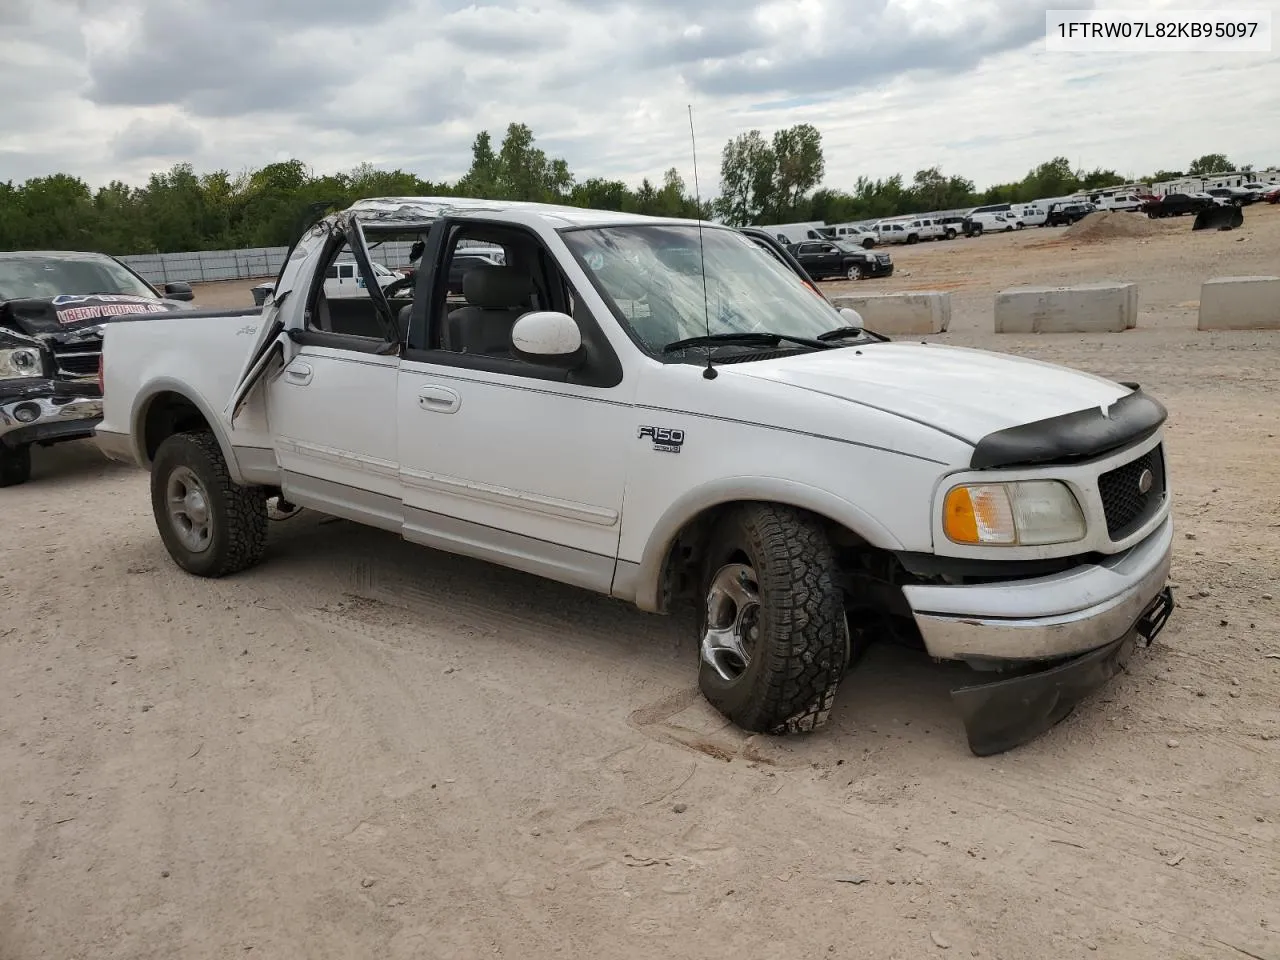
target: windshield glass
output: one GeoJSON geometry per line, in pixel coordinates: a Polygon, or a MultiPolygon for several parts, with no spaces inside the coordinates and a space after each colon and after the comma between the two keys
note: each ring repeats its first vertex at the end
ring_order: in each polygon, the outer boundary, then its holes
{"type": "Polygon", "coordinates": [[[715,334],[766,332],[811,338],[844,324],[836,310],[788,268],[743,235],[731,229],[709,227],[702,230],[706,273],[705,302],[698,227],[686,225],[647,225],[571,230],[563,234],[565,242],[578,257],[617,313],[654,353],[660,354],[664,346],[687,338],[715,334]]]}
{"type": "Polygon", "coordinates": [[[858,245],[845,241],[833,241],[834,245],[843,252],[848,253],[861,253],[862,251],[858,245]]]}
{"type": "Polygon", "coordinates": [[[0,300],[32,298],[47,298],[63,295],[86,295],[95,294],[128,295],[156,299],[156,293],[143,282],[116,262],[106,259],[85,259],[79,260],[48,257],[25,257],[19,258],[0,258],[0,300]]]}

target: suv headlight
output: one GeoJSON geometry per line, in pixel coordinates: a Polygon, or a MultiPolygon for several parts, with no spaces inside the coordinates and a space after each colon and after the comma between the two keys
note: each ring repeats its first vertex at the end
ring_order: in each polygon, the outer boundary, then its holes
{"type": "Polygon", "coordinates": [[[1083,539],[1087,529],[1084,513],[1067,484],[1054,480],[1032,480],[1004,483],[966,484],[953,487],[947,492],[943,506],[943,531],[951,541],[958,544],[980,546],[1025,546],[1068,543],[1083,539]]]}
{"type": "Polygon", "coordinates": [[[10,379],[40,377],[43,373],[42,363],[39,351],[33,348],[22,347],[14,349],[0,349],[0,379],[10,379]]]}

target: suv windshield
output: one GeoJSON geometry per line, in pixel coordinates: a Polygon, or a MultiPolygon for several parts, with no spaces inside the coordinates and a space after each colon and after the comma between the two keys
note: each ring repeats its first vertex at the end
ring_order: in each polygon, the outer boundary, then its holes
{"type": "Polygon", "coordinates": [[[659,355],[667,344],[704,335],[762,332],[810,338],[843,325],[837,310],[781,263],[739,232],[724,227],[703,227],[702,236],[704,251],[700,252],[698,227],[686,225],[648,225],[640,226],[573,229],[562,236],[616,314],[653,353],[659,355]],[[705,255],[705,299],[702,264],[705,255]]]}
{"type": "Polygon", "coordinates": [[[125,268],[110,259],[69,259],[58,257],[0,257],[0,300],[95,294],[126,295],[157,299],[157,293],[125,268]]]}

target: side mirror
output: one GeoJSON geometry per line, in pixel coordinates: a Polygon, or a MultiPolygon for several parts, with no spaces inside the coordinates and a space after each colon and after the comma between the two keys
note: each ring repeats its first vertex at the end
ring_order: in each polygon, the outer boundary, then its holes
{"type": "Polygon", "coordinates": [[[518,358],[532,363],[574,369],[585,359],[585,349],[579,327],[572,317],[564,313],[549,311],[537,311],[523,314],[512,327],[511,340],[513,353],[518,358]]]}
{"type": "Polygon", "coordinates": [[[189,283],[180,281],[166,283],[164,287],[165,298],[181,301],[190,301],[194,300],[194,294],[189,283]]]}
{"type": "Polygon", "coordinates": [[[839,314],[848,326],[864,329],[865,325],[862,316],[855,310],[849,307],[839,308],[839,314]]]}

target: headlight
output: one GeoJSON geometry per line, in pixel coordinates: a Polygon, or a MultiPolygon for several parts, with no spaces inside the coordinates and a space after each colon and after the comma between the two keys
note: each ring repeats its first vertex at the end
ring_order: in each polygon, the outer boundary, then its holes
{"type": "Polygon", "coordinates": [[[0,379],[9,379],[39,377],[43,372],[40,354],[38,350],[31,348],[17,348],[15,349],[0,349],[0,379]]]}
{"type": "Polygon", "coordinates": [[[1008,483],[970,484],[953,487],[946,495],[943,508],[943,529],[948,539],[959,544],[981,546],[1025,546],[1066,543],[1083,539],[1086,534],[1086,522],[1080,506],[1071,490],[1063,482],[1051,480],[1035,480],[1008,483]]]}

